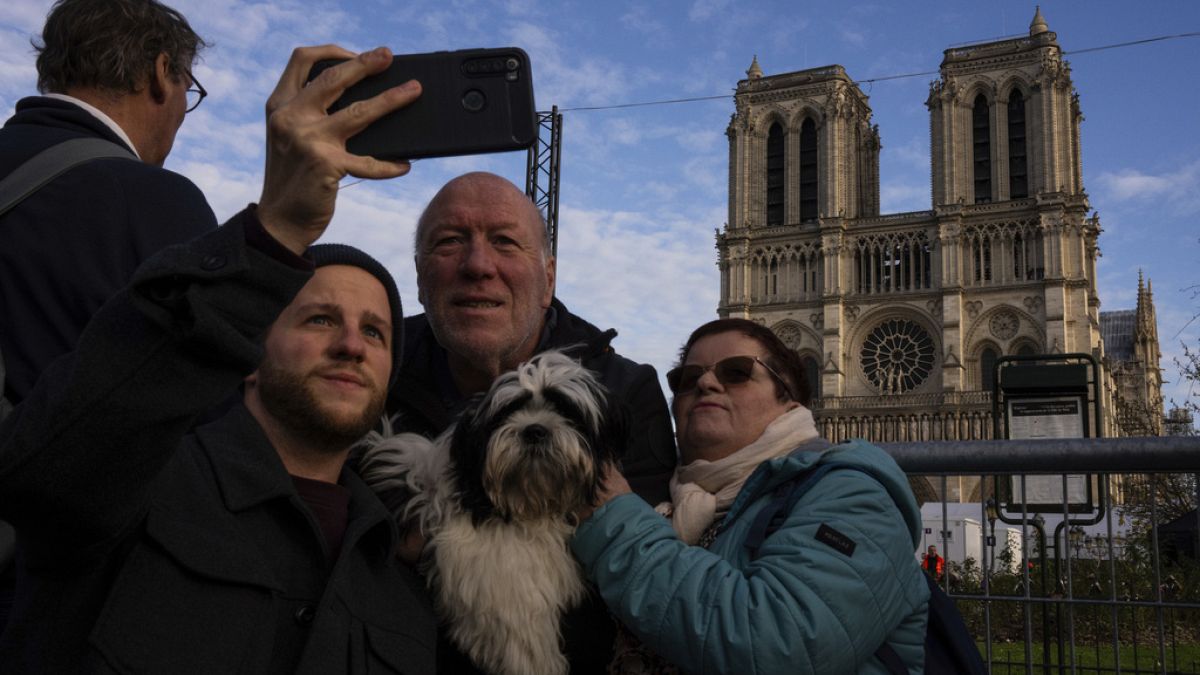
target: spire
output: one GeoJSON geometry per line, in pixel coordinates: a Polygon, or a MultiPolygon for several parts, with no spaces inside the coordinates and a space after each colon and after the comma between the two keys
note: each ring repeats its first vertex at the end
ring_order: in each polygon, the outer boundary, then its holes
{"type": "Polygon", "coordinates": [[[1136,311],[1136,319],[1140,327],[1144,323],[1146,314],[1146,291],[1143,274],[1143,272],[1139,267],[1139,272],[1136,311]]]}
{"type": "Polygon", "coordinates": [[[1037,6],[1033,20],[1031,22],[1029,31],[1031,36],[1038,35],[1044,33],[1049,32],[1048,24],[1040,11],[1040,6],[1037,6]]]}
{"type": "Polygon", "coordinates": [[[1140,269],[1136,311],[1136,319],[1139,332],[1153,332],[1157,340],[1156,321],[1156,314],[1152,294],[1152,281],[1147,280],[1143,284],[1143,276],[1140,269]]]}
{"type": "Polygon", "coordinates": [[[752,63],[746,72],[749,79],[758,79],[763,76],[763,72],[757,61],[757,57],[756,54],[753,58],[752,63]]]}

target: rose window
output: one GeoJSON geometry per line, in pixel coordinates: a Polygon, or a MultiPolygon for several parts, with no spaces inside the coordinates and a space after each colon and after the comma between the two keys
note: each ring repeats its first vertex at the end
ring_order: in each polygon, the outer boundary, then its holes
{"type": "Polygon", "coordinates": [[[868,380],[883,394],[897,394],[912,391],[927,379],[934,365],[934,344],[928,333],[915,322],[897,319],[891,319],[883,322],[870,333],[862,346],[861,355],[862,368],[868,380]]]}
{"type": "Polygon", "coordinates": [[[992,335],[1000,339],[1006,340],[1015,336],[1018,331],[1020,323],[1019,319],[1016,314],[1010,311],[1001,311],[993,316],[988,324],[992,335]]]}
{"type": "Polygon", "coordinates": [[[789,323],[783,323],[773,329],[776,334],[787,347],[794,350],[798,350],[802,341],[801,331],[793,324],[789,323]]]}

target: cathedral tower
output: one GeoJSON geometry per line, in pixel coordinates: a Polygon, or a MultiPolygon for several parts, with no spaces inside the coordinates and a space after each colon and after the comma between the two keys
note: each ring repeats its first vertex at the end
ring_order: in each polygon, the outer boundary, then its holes
{"type": "MultiPolygon", "coordinates": [[[[945,49],[938,78],[930,86],[931,205],[926,211],[880,215],[879,137],[866,96],[840,65],[766,76],[756,57],[737,87],[730,126],[729,209],[727,227],[717,235],[721,281],[719,315],[747,317],[770,327],[802,356],[817,400],[813,408],[826,438],[863,437],[878,441],[990,438],[992,434],[992,365],[1003,355],[1078,353],[1106,357],[1095,283],[1100,225],[1081,182],[1079,100],[1056,36],[1038,9],[1027,34],[945,49]]],[[[1159,385],[1152,301],[1148,286],[1139,293],[1139,310],[1130,312],[1130,357],[1148,365],[1131,379],[1151,402],[1159,385]]],[[[1106,367],[1104,378],[1112,398],[1120,396],[1106,367]]]]}

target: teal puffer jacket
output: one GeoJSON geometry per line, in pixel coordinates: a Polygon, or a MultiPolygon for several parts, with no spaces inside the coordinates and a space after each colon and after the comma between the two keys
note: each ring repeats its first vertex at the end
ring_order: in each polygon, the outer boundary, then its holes
{"type": "Polygon", "coordinates": [[[921,532],[921,515],[903,472],[886,453],[864,441],[855,441],[820,452],[801,452],[765,462],[755,470],[732,505],[719,535],[709,549],[688,546],[677,538],[669,522],[633,494],[612,499],[580,525],[571,547],[615,615],[651,649],[690,673],[887,673],[873,653],[885,640],[893,646],[913,674],[922,673],[928,591],[914,554],[921,532]],[[780,528],[764,541],[754,561],[743,544],[756,515],[770,500],[775,487],[790,477],[828,461],[854,464],[868,471],[834,470],[824,476],[799,500],[780,528]]]}

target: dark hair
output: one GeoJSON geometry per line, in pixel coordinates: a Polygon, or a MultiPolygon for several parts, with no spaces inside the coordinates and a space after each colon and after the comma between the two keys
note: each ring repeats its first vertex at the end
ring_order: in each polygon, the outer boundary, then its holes
{"type": "Polygon", "coordinates": [[[786,381],[791,389],[792,395],[779,382],[774,379],[777,397],[780,401],[793,400],[807,407],[812,401],[804,366],[799,355],[793,350],[785,345],[779,337],[768,328],[749,320],[739,318],[715,319],[702,325],[693,331],[680,351],[678,365],[685,363],[690,350],[697,341],[708,336],[729,332],[739,333],[758,342],[767,352],[766,362],[786,381]]]}
{"type": "Polygon", "coordinates": [[[41,93],[61,93],[75,87],[91,87],[119,94],[134,93],[144,86],[160,53],[166,53],[174,76],[189,73],[199,51],[209,45],[197,35],[179,12],[154,0],[57,0],[48,14],[40,46],[35,40],[32,45],[37,53],[38,88],[41,93]]]}

